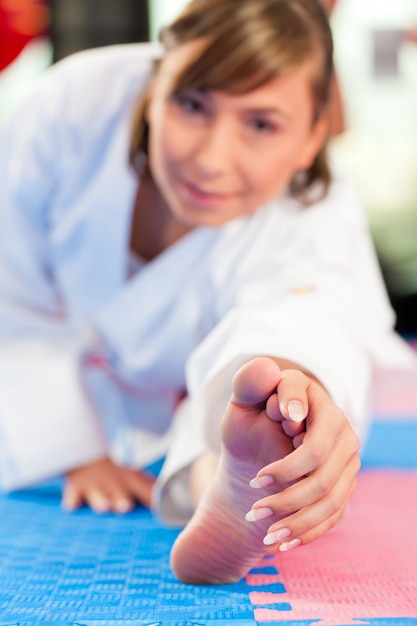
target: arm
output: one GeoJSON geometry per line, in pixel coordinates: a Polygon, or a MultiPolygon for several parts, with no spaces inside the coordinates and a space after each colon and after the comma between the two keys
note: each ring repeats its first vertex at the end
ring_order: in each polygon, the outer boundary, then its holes
{"type": "Polygon", "coordinates": [[[59,149],[63,143],[61,127],[48,107],[63,115],[64,106],[50,98],[42,98],[43,91],[32,99],[29,110],[24,109],[0,139],[0,166],[5,175],[0,192],[0,226],[3,236],[0,242],[0,428],[1,437],[0,488],[13,490],[62,473],[69,472],[63,499],[65,508],[73,509],[87,502],[95,510],[111,509],[123,512],[133,507],[136,500],[149,505],[153,478],[117,465],[108,457],[108,446],[99,420],[80,384],[80,361],[83,353],[92,341],[87,327],[66,315],[54,277],[54,267],[49,257],[50,247],[48,224],[54,194],[59,191],[60,179],[66,173],[59,170],[62,157],[59,149]]]}
{"type": "Polygon", "coordinates": [[[30,99],[0,137],[0,168],[4,175],[0,193],[0,327],[0,431],[1,435],[0,488],[10,490],[26,486],[42,479],[68,472],[68,479],[64,492],[64,505],[71,510],[85,503],[99,511],[108,508],[122,512],[132,507],[137,500],[149,504],[153,478],[116,465],[108,456],[108,445],[98,416],[84,392],[80,378],[80,361],[86,349],[94,342],[86,322],[71,316],[61,295],[55,274],[54,239],[59,233],[56,224],[55,198],[62,194],[64,182],[73,175],[70,167],[76,133],[67,118],[68,96],[66,92],[71,82],[67,64],[52,68],[41,80],[30,99]]]}
{"type": "Polygon", "coordinates": [[[0,305],[0,426],[2,451],[0,465],[0,486],[7,490],[18,488],[98,458],[106,453],[106,446],[98,423],[79,385],[78,359],[87,337],[86,329],[64,315],[58,289],[53,280],[53,263],[50,258],[50,244],[48,239],[49,211],[59,187],[62,163],[61,145],[63,140],[60,116],[64,116],[63,91],[64,77],[58,78],[55,71],[42,80],[29,101],[4,130],[0,139],[0,169],[3,175],[0,190],[0,305]]]}
{"type": "Polygon", "coordinates": [[[283,375],[278,387],[279,406],[275,413],[294,442],[297,449],[272,467],[274,480],[282,487],[275,508],[287,517],[292,507],[299,512],[294,530],[307,542],[340,520],[354,485],[359,466],[358,439],[365,440],[369,422],[373,375],[376,369],[394,368],[402,361],[404,368],[411,364],[408,350],[392,332],[393,317],[383,286],[366,226],[359,213],[353,196],[331,192],[325,206],[308,208],[297,220],[296,227],[287,229],[284,215],[275,229],[270,228],[275,240],[270,247],[263,241],[264,249],[269,250],[268,263],[282,244],[282,262],[274,269],[259,271],[257,284],[239,295],[239,306],[226,314],[209,338],[193,355],[189,370],[193,418],[202,423],[208,449],[219,455],[219,444],[213,424],[215,416],[223,413],[231,380],[240,365],[259,355],[271,355],[282,369],[283,375]],[[290,399],[300,403],[306,427],[305,435],[298,422],[292,427],[288,404],[290,399]]]}

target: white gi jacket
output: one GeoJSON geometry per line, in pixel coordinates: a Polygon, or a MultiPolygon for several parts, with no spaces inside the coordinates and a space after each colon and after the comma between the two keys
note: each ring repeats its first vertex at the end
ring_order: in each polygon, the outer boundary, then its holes
{"type": "Polygon", "coordinates": [[[346,182],[336,177],[326,198],[305,209],[288,197],[277,198],[251,216],[234,220],[219,228],[197,228],[159,256],[128,277],[130,222],[138,183],[127,162],[132,110],[149,81],[159,48],[152,44],[135,44],[88,51],[70,57],[46,72],[27,102],[1,134],[0,149],[0,487],[5,490],[15,489],[107,455],[138,468],[168,453],[156,496],[164,517],[175,522],[185,521],[190,513],[184,472],[191,461],[205,449],[218,450],[218,423],[230,392],[230,380],[239,365],[254,355],[273,355],[296,361],[319,377],[360,435],[364,433],[369,409],[369,393],[374,367],[401,367],[413,357],[392,331],[393,320],[362,211],[346,182]]]}

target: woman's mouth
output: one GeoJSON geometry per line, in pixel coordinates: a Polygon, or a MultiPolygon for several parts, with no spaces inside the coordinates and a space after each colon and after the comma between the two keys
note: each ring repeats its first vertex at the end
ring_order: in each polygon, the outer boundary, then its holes
{"type": "Polygon", "coordinates": [[[204,189],[199,186],[194,184],[187,181],[182,181],[182,185],[189,199],[194,203],[206,206],[214,205],[222,203],[230,199],[231,195],[227,193],[205,189],[204,189]]]}

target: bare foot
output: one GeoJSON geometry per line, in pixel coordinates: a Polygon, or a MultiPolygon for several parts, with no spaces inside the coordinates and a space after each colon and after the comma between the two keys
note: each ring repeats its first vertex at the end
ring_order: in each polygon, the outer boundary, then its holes
{"type": "Polygon", "coordinates": [[[289,454],[294,449],[292,441],[283,431],[280,423],[272,421],[265,412],[267,400],[275,393],[280,379],[280,370],[273,360],[262,357],[254,360],[243,367],[235,377],[232,396],[222,422],[222,450],[213,483],[201,500],[195,514],[176,540],[171,553],[171,565],[176,576],[184,582],[198,584],[231,583],[241,579],[261,558],[268,551],[262,541],[268,528],[278,518],[272,517],[253,523],[247,522],[244,517],[256,500],[277,491],[277,485],[255,490],[248,485],[262,467],[289,454]]]}

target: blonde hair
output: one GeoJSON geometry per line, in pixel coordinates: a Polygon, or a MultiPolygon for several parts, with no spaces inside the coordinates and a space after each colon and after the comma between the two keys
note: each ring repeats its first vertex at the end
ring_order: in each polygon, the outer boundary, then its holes
{"type": "MultiPolygon", "coordinates": [[[[313,125],[329,105],[333,72],[333,41],[326,11],[319,0],[191,0],[175,21],[160,32],[160,40],[167,52],[196,39],[205,38],[206,42],[201,53],[178,75],[173,91],[173,95],[190,89],[227,91],[233,93],[246,93],[263,85],[292,68],[308,60],[314,60],[311,85],[314,108],[313,125]]],[[[298,173],[291,182],[289,192],[296,197],[303,197],[315,182],[321,182],[325,194],[330,181],[330,173],[324,144],[308,171],[298,173]]],[[[148,129],[145,117],[146,95],[139,104],[134,121],[130,152],[131,164],[135,164],[139,154],[147,154],[148,129]]]]}

